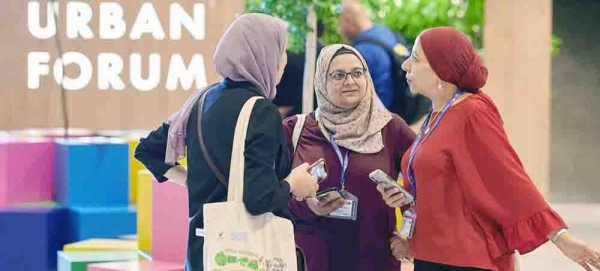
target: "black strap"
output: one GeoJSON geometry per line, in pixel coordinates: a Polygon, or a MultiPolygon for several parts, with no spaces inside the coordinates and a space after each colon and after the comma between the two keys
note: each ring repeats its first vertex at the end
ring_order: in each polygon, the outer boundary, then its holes
{"type": "Polygon", "coordinates": [[[201,95],[198,109],[198,113],[197,128],[199,141],[201,149],[206,160],[209,166],[219,181],[227,187],[227,182],[224,174],[220,171],[218,169],[211,158],[208,152],[203,139],[202,130],[202,121],[203,109],[205,98],[207,94],[211,88],[217,84],[213,84],[205,89],[201,95]]]}
{"type": "Polygon", "coordinates": [[[361,39],[355,44],[366,43],[370,43],[375,44],[385,49],[388,53],[392,55],[392,56],[395,55],[394,48],[390,46],[385,42],[379,39],[372,37],[366,37],[368,38],[361,39]]]}

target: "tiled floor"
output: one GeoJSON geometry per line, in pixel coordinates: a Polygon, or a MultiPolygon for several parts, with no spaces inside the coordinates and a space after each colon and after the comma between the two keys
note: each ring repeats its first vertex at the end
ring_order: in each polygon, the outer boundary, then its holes
{"type": "MultiPolygon", "coordinates": [[[[553,204],[554,209],[564,218],[574,235],[588,244],[600,250],[600,204],[553,204]]],[[[520,271],[575,271],[584,269],[567,259],[550,241],[536,250],[519,258],[520,266],[520,271]]],[[[409,264],[403,264],[402,271],[413,271],[412,266],[409,264]]]]}

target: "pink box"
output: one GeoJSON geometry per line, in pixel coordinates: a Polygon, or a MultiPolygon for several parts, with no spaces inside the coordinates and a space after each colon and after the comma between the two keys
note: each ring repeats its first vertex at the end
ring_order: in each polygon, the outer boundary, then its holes
{"type": "Polygon", "coordinates": [[[8,138],[0,137],[0,206],[5,206],[10,204],[32,202],[51,201],[53,196],[54,174],[54,144],[51,140],[45,139],[26,139],[8,138]]]}
{"type": "Polygon", "coordinates": [[[159,183],[154,180],[152,191],[152,213],[151,217],[152,225],[152,234],[151,255],[153,260],[181,263],[185,262],[189,226],[188,225],[188,194],[185,188],[177,184],[170,182],[159,183]]]}
{"type": "Polygon", "coordinates": [[[92,264],[87,266],[87,271],[184,271],[184,265],[181,263],[179,263],[140,260],[138,261],[116,262],[106,263],[92,264]]]}

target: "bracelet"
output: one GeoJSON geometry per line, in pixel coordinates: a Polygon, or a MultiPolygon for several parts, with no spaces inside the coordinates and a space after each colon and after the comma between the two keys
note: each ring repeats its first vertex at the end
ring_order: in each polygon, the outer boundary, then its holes
{"type": "Polygon", "coordinates": [[[564,228],[560,230],[554,234],[551,238],[552,243],[556,243],[556,242],[560,236],[568,231],[566,228],[564,228]]]}

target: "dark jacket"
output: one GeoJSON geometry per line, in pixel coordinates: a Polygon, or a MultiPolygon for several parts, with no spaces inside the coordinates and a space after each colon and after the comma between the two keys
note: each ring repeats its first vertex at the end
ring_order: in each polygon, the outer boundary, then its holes
{"type": "MultiPolygon", "coordinates": [[[[277,95],[273,102],[278,106],[283,107],[292,107],[292,111],[287,115],[290,116],[302,113],[303,84],[304,82],[304,71],[306,60],[306,52],[303,51],[296,53],[287,50],[288,59],[286,67],[284,68],[284,72],[280,82],[277,86],[277,95]]],[[[317,41],[317,49],[315,61],[317,60],[321,50],[324,46],[321,42],[317,41]]],[[[313,94],[313,109],[317,108],[316,94],[313,94]]]]}
{"type": "MultiPolygon", "coordinates": [[[[259,99],[253,108],[247,133],[245,153],[244,191],[243,198],[246,208],[250,214],[256,215],[272,212],[276,215],[290,219],[292,217],[287,207],[290,196],[290,188],[288,183],[282,180],[290,171],[290,164],[285,135],[281,124],[282,119],[275,105],[267,99],[259,99]]],[[[243,104],[251,97],[260,95],[259,90],[249,82],[235,82],[227,79],[210,89],[205,101],[202,119],[203,138],[209,154],[219,170],[228,178],[235,125],[243,104]]],[[[195,228],[203,228],[203,204],[226,201],[227,189],[216,177],[206,162],[199,145],[197,129],[198,119],[198,106],[196,105],[188,121],[186,142],[187,146],[189,213],[190,218],[187,255],[186,270],[203,270],[203,238],[195,236],[195,228]]],[[[164,163],[167,136],[169,125],[165,123],[141,140],[135,152],[135,157],[149,169],[159,182],[167,181],[163,175],[172,167],[164,163]]]]}

